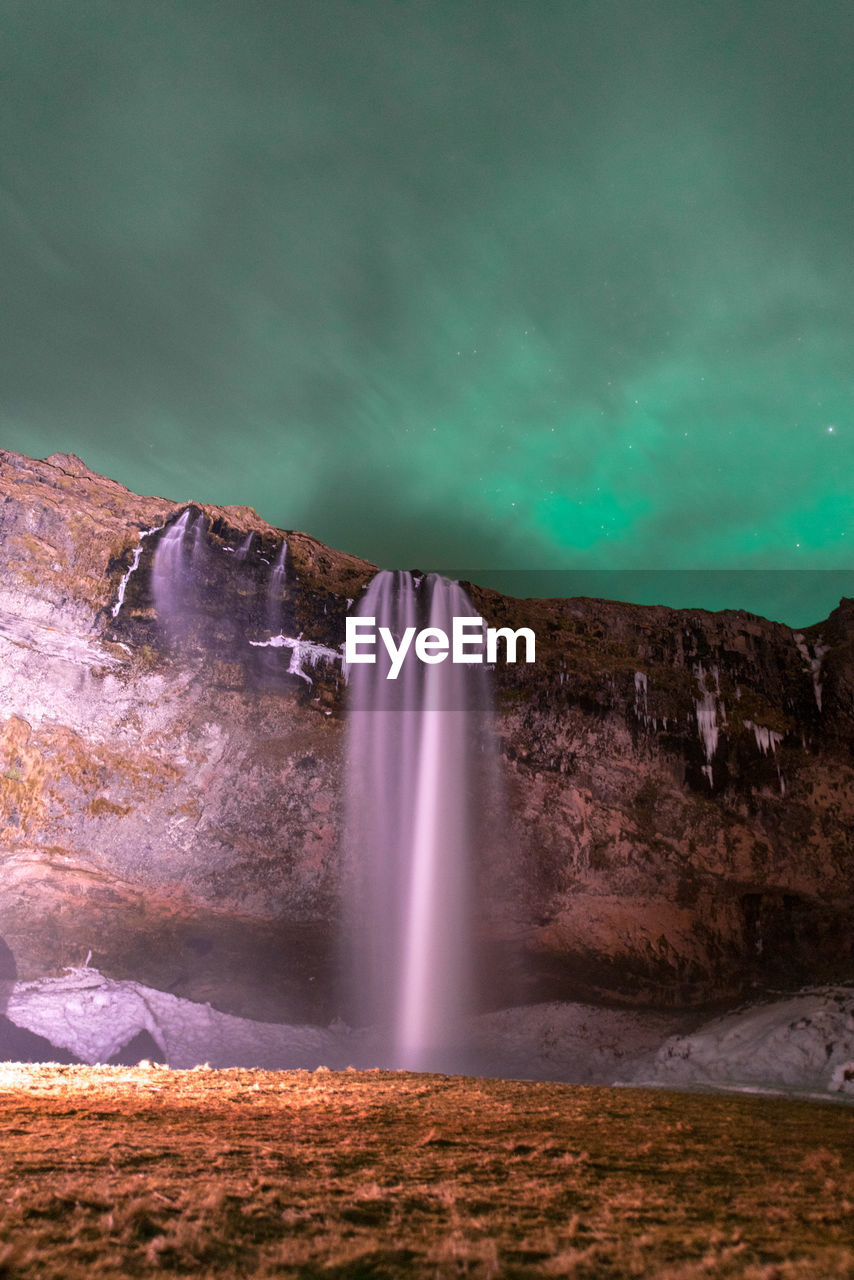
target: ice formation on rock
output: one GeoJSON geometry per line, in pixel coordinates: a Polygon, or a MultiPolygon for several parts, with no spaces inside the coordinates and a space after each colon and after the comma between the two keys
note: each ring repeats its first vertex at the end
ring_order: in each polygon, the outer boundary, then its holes
{"type": "Polygon", "coordinates": [[[744,728],[753,731],[758,749],[764,755],[770,752],[774,753],[778,744],[783,740],[783,734],[749,720],[743,720],[744,728]]]}
{"type": "Polygon", "coordinates": [[[711,787],[713,783],[712,762],[718,744],[719,730],[717,719],[717,703],[716,696],[719,692],[718,668],[714,666],[711,671],[715,681],[716,692],[706,689],[706,672],[700,662],[694,668],[701,697],[695,703],[698,731],[704,746],[706,761],[703,771],[711,787]]]}
{"type": "Polygon", "coordinates": [[[798,651],[805,660],[806,664],[804,670],[811,675],[817,707],[820,713],[822,709],[822,684],[820,679],[823,660],[829,650],[829,646],[822,643],[820,637],[812,647],[812,654],[803,634],[798,632],[793,635],[798,651]]]}
{"type": "Polygon", "coordinates": [[[809,989],[787,999],[749,1007],[714,1020],[688,1036],[673,1037],[663,1045],[656,1058],[654,1079],[674,1086],[693,1084],[714,1087],[757,1087],[854,1093],[854,1086],[848,1074],[854,1055],[854,988],[843,986],[809,989]]]}
{"type": "Polygon", "coordinates": [[[646,673],[637,670],[634,674],[634,686],[635,690],[634,707],[636,717],[643,722],[644,726],[648,728],[652,719],[648,712],[648,685],[646,673]]]}
{"type": "Polygon", "coordinates": [[[278,634],[265,641],[248,641],[254,647],[291,648],[291,656],[287,673],[299,676],[310,684],[314,683],[303,669],[303,663],[307,662],[313,669],[319,661],[330,663],[335,661],[343,663],[343,654],[321,643],[303,639],[302,633],[297,637],[289,637],[282,634],[278,634]]]}

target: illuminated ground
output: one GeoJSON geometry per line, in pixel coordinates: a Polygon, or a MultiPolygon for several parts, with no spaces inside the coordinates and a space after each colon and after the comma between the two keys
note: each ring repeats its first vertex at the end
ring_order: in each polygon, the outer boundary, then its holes
{"type": "Polygon", "coordinates": [[[771,1098],[693,1094],[374,1072],[171,1071],[159,1068],[0,1066],[0,1277],[222,1276],[227,1277],[545,1276],[690,1278],[743,1276],[756,1280],[813,1280],[854,1275],[854,1110],[844,1106],[771,1098]]]}

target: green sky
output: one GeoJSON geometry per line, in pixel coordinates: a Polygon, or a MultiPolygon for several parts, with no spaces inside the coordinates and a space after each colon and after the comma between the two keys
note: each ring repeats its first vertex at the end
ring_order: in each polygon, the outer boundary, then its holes
{"type": "MultiPolygon", "coordinates": [[[[854,447],[854,76],[854,5],[848,0],[420,0],[0,0],[0,224],[4,252],[0,398],[0,445],[38,456],[66,450],[140,492],[252,506],[280,528],[300,528],[388,567],[530,570],[821,570],[803,624],[832,608],[852,558],[854,447]]],[[[768,610],[759,574],[727,574],[725,595],[695,601],[768,610]]]]}

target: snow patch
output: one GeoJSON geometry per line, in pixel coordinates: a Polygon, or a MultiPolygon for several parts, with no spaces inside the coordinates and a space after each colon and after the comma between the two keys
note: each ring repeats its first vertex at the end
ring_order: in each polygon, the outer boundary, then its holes
{"type": "MultiPolygon", "coordinates": [[[[811,988],[785,999],[741,1009],[685,1034],[686,1017],[646,1011],[615,1010],[577,1003],[553,1003],[502,1009],[470,1020],[470,1073],[495,1077],[705,1088],[727,1091],[796,1093],[854,1103],[854,986],[811,988]]],[[[63,976],[16,982],[8,998],[7,1017],[90,1064],[109,1061],[142,1031],[148,1031],[169,1066],[182,1070],[201,1065],[277,1069],[388,1065],[387,1036],[377,1027],[353,1031],[338,1019],[328,1027],[252,1022],[132,981],[113,981],[87,965],[67,970],[63,976]]]]}
{"type": "MultiPolygon", "coordinates": [[[[63,976],[15,983],[6,1012],[12,1022],[39,1035],[92,1065],[110,1060],[142,1031],[149,1032],[168,1066],[184,1070],[202,1064],[283,1069],[356,1066],[389,1067],[389,1055],[386,1029],[369,1027],[354,1032],[338,1018],[328,1028],[254,1022],[134,982],[109,979],[93,968],[85,966],[67,970],[63,976]]],[[[551,1003],[503,1010],[474,1017],[468,1024],[470,1046],[466,1066],[479,1075],[608,1083],[652,1063],[657,1049],[685,1021],[667,1014],[603,1009],[576,1003],[551,1003]]]]}
{"type": "Polygon", "coordinates": [[[831,1090],[850,1094],[854,1095],[854,1060],[849,1062],[841,1063],[835,1068],[832,1074],[830,1085],[831,1090]]]}
{"type": "Polygon", "coordinates": [[[205,1063],[215,1067],[254,1066],[273,1069],[315,1066],[322,1060],[335,1056],[336,1036],[322,1028],[259,1023],[219,1012],[207,1004],[197,1004],[135,982],[110,980],[91,967],[70,968],[63,977],[16,983],[8,1002],[7,1015],[13,1023],[44,1037],[90,1064],[108,1061],[141,1032],[149,1032],[169,1066],[184,1069],[205,1063]]]}
{"type": "Polygon", "coordinates": [[[854,988],[841,986],[809,989],[790,998],[747,1008],[714,1020],[689,1035],[670,1038],[657,1053],[652,1083],[742,1088],[756,1086],[802,1091],[853,1092],[851,1069],[854,1056],[854,988]]]}

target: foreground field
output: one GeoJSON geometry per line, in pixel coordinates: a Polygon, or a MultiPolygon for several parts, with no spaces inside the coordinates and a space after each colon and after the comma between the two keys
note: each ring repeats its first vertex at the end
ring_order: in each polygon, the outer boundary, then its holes
{"type": "Polygon", "coordinates": [[[800,1101],[374,1072],[172,1071],[160,1068],[0,1066],[0,1278],[35,1276],[67,1280],[145,1276],[258,1277],[503,1277],[566,1276],[593,1278],[653,1276],[668,1280],[735,1276],[759,1280],[823,1280],[854,1276],[854,1110],[800,1101]]]}

